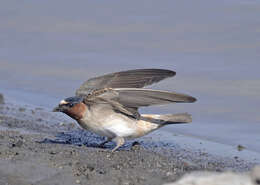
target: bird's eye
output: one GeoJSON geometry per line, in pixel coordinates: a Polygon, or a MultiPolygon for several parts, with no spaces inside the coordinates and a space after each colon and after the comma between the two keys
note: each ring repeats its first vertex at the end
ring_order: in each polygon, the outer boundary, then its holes
{"type": "Polygon", "coordinates": [[[73,107],[74,104],[72,103],[68,103],[68,105],[69,107],[73,107]]]}

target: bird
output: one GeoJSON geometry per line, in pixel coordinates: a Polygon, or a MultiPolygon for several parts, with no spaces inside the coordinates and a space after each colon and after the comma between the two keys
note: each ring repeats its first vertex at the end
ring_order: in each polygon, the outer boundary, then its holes
{"type": "Polygon", "coordinates": [[[196,98],[185,94],[174,92],[164,91],[144,88],[144,87],[176,75],[175,71],[164,69],[135,69],[131,70],[116,72],[88,79],[76,91],[75,96],[69,97],[60,101],[57,107],[52,110],[55,112],[62,112],[77,121],[82,128],[99,135],[107,138],[104,142],[100,143],[100,147],[113,140],[117,144],[112,150],[113,153],[126,142],[124,140],[138,138],[167,125],[174,124],[187,123],[192,122],[191,115],[187,113],[169,114],[140,114],[138,110],[141,107],[145,107],[155,105],[162,105],[170,103],[191,103],[196,101],[196,98]]]}

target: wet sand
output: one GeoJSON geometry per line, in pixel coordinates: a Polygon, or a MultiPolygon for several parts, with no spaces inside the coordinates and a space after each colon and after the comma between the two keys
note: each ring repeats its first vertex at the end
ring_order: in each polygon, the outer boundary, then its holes
{"type": "Polygon", "coordinates": [[[118,184],[130,185],[137,184],[162,184],[175,181],[188,172],[200,170],[215,171],[222,171],[227,169],[231,169],[235,171],[247,171],[255,164],[236,158],[223,158],[211,155],[203,151],[196,151],[184,149],[177,143],[169,143],[156,139],[152,134],[135,141],[130,141],[114,153],[110,153],[115,143],[108,143],[105,148],[101,148],[97,145],[102,142],[104,138],[97,136],[78,127],[76,123],[68,121],[63,115],[49,112],[42,108],[32,107],[25,105],[17,105],[6,102],[0,106],[0,184],[23,185],[33,184],[42,185],[58,185],[89,184],[93,185],[97,184],[101,185],[118,184]]]}

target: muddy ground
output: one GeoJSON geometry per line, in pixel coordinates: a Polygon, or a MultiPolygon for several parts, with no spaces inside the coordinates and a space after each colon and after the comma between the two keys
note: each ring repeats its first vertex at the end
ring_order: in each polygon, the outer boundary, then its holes
{"type": "Polygon", "coordinates": [[[97,145],[106,139],[83,130],[77,126],[77,124],[58,113],[53,113],[48,110],[41,108],[17,105],[8,103],[0,104],[0,185],[66,185],[83,184],[100,185],[104,184],[109,185],[126,185],[143,184],[156,185],[174,181],[179,178],[184,174],[191,171],[200,170],[221,171],[227,169],[231,169],[241,171],[249,169],[254,165],[236,158],[224,159],[211,156],[205,152],[195,151],[188,151],[180,146],[176,143],[167,143],[153,139],[152,135],[136,140],[139,142],[130,141],[123,147],[114,153],[110,153],[115,143],[109,143],[103,149],[97,145]]]}

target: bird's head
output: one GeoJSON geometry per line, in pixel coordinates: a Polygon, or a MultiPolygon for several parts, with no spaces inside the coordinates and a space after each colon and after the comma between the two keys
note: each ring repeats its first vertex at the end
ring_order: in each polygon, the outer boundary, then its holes
{"type": "Polygon", "coordinates": [[[70,97],[60,101],[59,105],[53,109],[53,112],[62,112],[66,114],[72,118],[76,120],[83,118],[85,112],[87,107],[86,106],[83,102],[83,99],[84,98],[75,96],[76,97],[70,97]]]}

